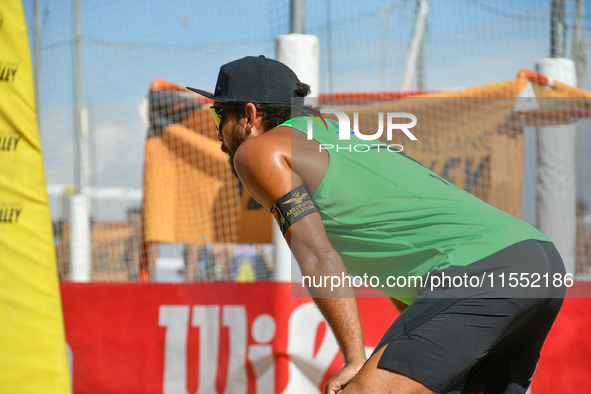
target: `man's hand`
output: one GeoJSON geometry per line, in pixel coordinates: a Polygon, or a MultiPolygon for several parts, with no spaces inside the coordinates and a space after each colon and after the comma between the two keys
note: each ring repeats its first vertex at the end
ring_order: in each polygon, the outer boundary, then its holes
{"type": "Polygon", "coordinates": [[[358,362],[345,365],[340,371],[331,378],[325,388],[325,394],[336,394],[340,393],[359,371],[362,367],[365,362],[358,362]]]}

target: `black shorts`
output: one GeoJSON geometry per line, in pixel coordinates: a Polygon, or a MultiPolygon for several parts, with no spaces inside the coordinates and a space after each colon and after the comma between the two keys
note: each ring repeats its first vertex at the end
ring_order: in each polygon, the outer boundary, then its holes
{"type": "MultiPolygon", "coordinates": [[[[450,393],[521,394],[526,392],[536,367],[544,341],[561,307],[566,288],[548,288],[545,293],[538,291],[533,294],[537,297],[520,297],[506,298],[500,287],[488,289],[485,297],[445,298],[445,290],[432,291],[429,287],[420,288],[418,297],[396,320],[387,331],[375,351],[387,345],[377,367],[397,372],[409,377],[440,393],[450,393]]],[[[506,272],[533,269],[540,273],[547,272],[564,274],[564,264],[552,243],[529,240],[517,243],[471,265],[471,269],[502,267],[506,272]]],[[[456,266],[442,271],[455,272],[456,266]]]]}

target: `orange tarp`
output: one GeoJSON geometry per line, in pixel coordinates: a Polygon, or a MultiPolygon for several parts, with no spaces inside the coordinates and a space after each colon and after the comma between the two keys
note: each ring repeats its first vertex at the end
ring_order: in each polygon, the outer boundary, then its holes
{"type": "Polygon", "coordinates": [[[245,189],[239,190],[238,181],[231,172],[227,156],[220,149],[221,143],[215,139],[215,128],[208,106],[203,106],[180,124],[174,124],[165,128],[159,136],[149,138],[145,146],[144,183],[144,234],[146,240],[154,242],[196,244],[216,242],[249,243],[272,243],[272,216],[262,207],[252,207],[251,198],[245,189]]]}
{"type": "MultiPolygon", "coordinates": [[[[589,112],[591,93],[555,81],[550,87],[546,78],[532,72],[522,71],[517,79],[464,89],[429,93],[355,106],[350,98],[345,111],[352,121],[354,112],[359,113],[359,131],[373,134],[378,128],[378,112],[404,112],[414,114],[418,121],[412,132],[419,140],[411,141],[401,132],[394,133],[392,143],[401,144],[406,153],[441,176],[496,207],[517,217],[521,216],[523,164],[523,127],[570,123],[574,118],[591,116],[589,112]],[[515,110],[517,100],[534,100],[538,108],[520,112],[515,110]],[[527,86],[533,97],[519,97],[527,86]]],[[[393,123],[408,123],[409,119],[399,119],[393,123]]]]}
{"type": "MultiPolygon", "coordinates": [[[[394,133],[393,143],[402,144],[406,153],[446,179],[474,194],[485,201],[515,216],[520,217],[523,164],[523,127],[566,123],[577,117],[590,117],[590,93],[548,79],[535,73],[523,70],[517,79],[465,89],[386,98],[385,94],[343,94],[320,98],[323,105],[341,105],[353,122],[353,112],[359,112],[359,131],[374,134],[378,126],[377,112],[407,112],[415,115],[419,121],[412,131],[419,140],[411,141],[400,131],[394,133]],[[538,103],[535,109],[516,110],[515,99],[528,92],[522,100],[533,100],[538,103]]],[[[161,133],[148,139],[145,149],[144,178],[144,208],[145,241],[195,244],[214,242],[238,242],[271,243],[272,221],[270,214],[256,205],[231,172],[227,156],[221,151],[207,103],[180,122],[165,127],[161,133]]],[[[180,87],[160,80],[160,88],[185,91],[180,87]]],[[[408,123],[407,119],[396,123],[408,123]]]]}

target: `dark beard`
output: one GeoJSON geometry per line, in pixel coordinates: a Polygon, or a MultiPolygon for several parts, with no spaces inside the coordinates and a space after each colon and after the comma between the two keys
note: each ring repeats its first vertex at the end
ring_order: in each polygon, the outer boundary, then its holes
{"type": "Polygon", "coordinates": [[[238,177],[237,173],[236,173],[233,161],[233,155],[230,154],[230,153],[225,146],[224,143],[222,143],[220,148],[222,151],[223,152],[228,155],[228,162],[235,177],[238,177]]]}
{"type": "MultiPolygon", "coordinates": [[[[235,146],[237,150],[240,145],[246,140],[244,129],[241,125],[238,124],[233,132],[230,137],[231,141],[230,142],[235,146]]],[[[224,142],[221,146],[221,150],[228,155],[229,159],[229,163],[232,170],[233,175],[238,178],[238,175],[235,169],[234,162],[234,155],[230,153],[230,152],[226,147],[224,142]]]]}

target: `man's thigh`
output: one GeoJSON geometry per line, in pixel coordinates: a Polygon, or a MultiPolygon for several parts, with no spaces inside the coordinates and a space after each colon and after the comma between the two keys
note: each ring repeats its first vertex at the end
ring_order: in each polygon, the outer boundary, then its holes
{"type": "MultiPolygon", "coordinates": [[[[443,393],[462,392],[463,383],[470,380],[473,368],[478,365],[482,367],[480,376],[485,379],[502,380],[508,385],[512,384],[511,379],[517,379],[519,383],[528,382],[535,368],[537,358],[526,357],[520,362],[518,370],[487,369],[487,357],[495,355],[495,351],[507,336],[513,337],[521,332],[531,337],[536,330],[541,330],[539,337],[530,347],[540,348],[555,316],[548,320],[550,324],[542,328],[532,323],[532,317],[536,316],[537,311],[542,311],[547,300],[527,299],[417,299],[392,325],[384,336],[377,349],[368,362],[368,367],[390,372],[395,372],[436,392],[443,393]]],[[[523,356],[517,348],[506,345],[502,352],[513,359],[518,359],[523,356]]],[[[375,376],[387,376],[373,372],[375,376]]],[[[484,387],[481,383],[475,387],[484,387]]],[[[396,387],[384,387],[391,390],[396,387]]]]}

